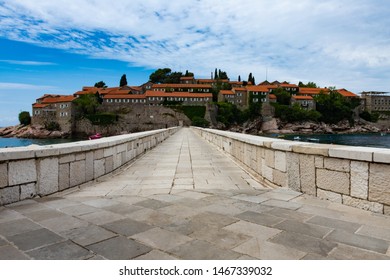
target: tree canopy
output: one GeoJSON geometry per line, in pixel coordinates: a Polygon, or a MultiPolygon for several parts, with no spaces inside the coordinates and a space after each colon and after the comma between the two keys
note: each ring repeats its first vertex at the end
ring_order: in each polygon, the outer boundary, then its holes
{"type": "MultiPolygon", "coordinates": [[[[149,77],[149,81],[153,83],[157,83],[161,84],[166,83],[180,83],[180,79],[183,75],[182,76],[182,72],[174,72],[169,68],[161,68],[153,72],[149,77]]],[[[186,73],[190,76],[191,73],[193,76],[193,73],[188,72],[188,69],[186,73]]]]}
{"type": "Polygon", "coordinates": [[[121,77],[120,82],[120,86],[119,84],[120,87],[125,86],[127,85],[127,81],[126,74],[123,74],[121,77]]]}
{"type": "Polygon", "coordinates": [[[99,106],[100,105],[98,95],[92,93],[90,94],[84,94],[82,95],[78,98],[73,101],[76,105],[79,110],[84,114],[94,114],[99,106]]]}
{"type": "Polygon", "coordinates": [[[31,117],[29,112],[27,111],[23,111],[21,112],[20,112],[18,117],[19,119],[20,124],[25,125],[29,125],[31,122],[31,117]]]}
{"type": "Polygon", "coordinates": [[[343,96],[339,93],[333,88],[330,88],[329,94],[320,94],[314,97],[316,104],[316,109],[322,115],[320,120],[329,123],[336,123],[342,120],[347,119],[351,122],[353,121],[353,109],[359,105],[358,102],[353,99],[348,99],[343,96]]]}
{"type": "Polygon", "coordinates": [[[308,84],[304,84],[304,83],[300,81],[298,85],[299,87],[310,88],[316,88],[319,87],[315,84],[317,83],[311,82],[306,83],[308,84]]]}
{"type": "Polygon", "coordinates": [[[107,87],[104,81],[100,81],[96,83],[95,83],[94,87],[99,88],[107,88],[107,87]]]}

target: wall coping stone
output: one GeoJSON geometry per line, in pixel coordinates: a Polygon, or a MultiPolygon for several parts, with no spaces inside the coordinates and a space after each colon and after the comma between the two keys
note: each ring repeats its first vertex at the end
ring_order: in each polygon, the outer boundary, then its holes
{"type": "Polygon", "coordinates": [[[167,131],[164,129],[160,129],[158,130],[148,131],[116,136],[106,137],[94,140],[86,140],[75,142],[38,146],[30,146],[6,148],[0,148],[0,162],[5,161],[24,159],[38,158],[51,156],[66,155],[68,154],[95,150],[115,146],[139,139],[154,135],[160,132],[167,131]]]}
{"type": "Polygon", "coordinates": [[[214,134],[223,136],[250,144],[281,151],[293,152],[301,154],[316,155],[320,155],[335,158],[339,158],[371,162],[386,163],[390,163],[390,149],[380,148],[341,145],[312,143],[300,142],[282,139],[274,139],[269,137],[244,134],[234,132],[217,130],[215,129],[201,128],[196,127],[196,129],[208,131],[214,134]]]}

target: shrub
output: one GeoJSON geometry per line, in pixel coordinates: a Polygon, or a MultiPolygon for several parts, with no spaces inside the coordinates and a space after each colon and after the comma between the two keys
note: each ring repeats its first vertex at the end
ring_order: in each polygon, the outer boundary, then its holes
{"type": "Polygon", "coordinates": [[[19,120],[20,124],[25,125],[29,125],[31,122],[31,118],[30,113],[26,111],[22,111],[19,115],[19,120]]]}
{"type": "Polygon", "coordinates": [[[49,130],[50,131],[60,131],[61,129],[61,128],[58,122],[52,121],[50,122],[46,122],[45,125],[45,129],[49,130]]]}
{"type": "Polygon", "coordinates": [[[202,127],[204,128],[209,126],[209,122],[203,118],[199,117],[198,118],[197,116],[192,119],[192,125],[195,126],[202,127]]]}
{"type": "Polygon", "coordinates": [[[98,114],[94,114],[86,115],[86,118],[90,120],[94,125],[109,125],[114,124],[117,120],[118,122],[118,115],[110,113],[96,113],[98,114]]]}

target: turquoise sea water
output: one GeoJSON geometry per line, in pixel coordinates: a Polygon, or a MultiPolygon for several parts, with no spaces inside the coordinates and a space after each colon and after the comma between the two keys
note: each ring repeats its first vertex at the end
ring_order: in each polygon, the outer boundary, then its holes
{"type": "Polygon", "coordinates": [[[298,141],[307,142],[321,143],[328,144],[334,144],[354,146],[360,146],[382,148],[390,148],[390,134],[384,134],[386,135],[378,133],[374,134],[322,134],[318,135],[314,134],[310,135],[283,135],[282,139],[298,141]]]}
{"type": "Polygon", "coordinates": [[[81,140],[79,139],[32,139],[12,138],[4,138],[0,137],[0,148],[10,147],[14,147],[27,146],[34,144],[39,145],[48,145],[64,143],[79,141],[81,140]]]}

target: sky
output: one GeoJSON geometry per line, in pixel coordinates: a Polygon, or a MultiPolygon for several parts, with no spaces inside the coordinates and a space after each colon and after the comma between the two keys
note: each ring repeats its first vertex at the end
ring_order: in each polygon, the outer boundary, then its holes
{"type": "Polygon", "coordinates": [[[174,71],[191,71],[199,78],[209,78],[215,68],[226,71],[231,80],[237,80],[239,74],[244,81],[252,72],[258,83],[266,79],[284,81],[293,83],[314,81],[318,86],[344,88],[356,93],[373,90],[390,91],[390,2],[386,0],[184,0],[177,1],[142,0],[0,0],[0,127],[17,124],[20,111],[31,111],[31,105],[39,97],[46,93],[71,94],[86,86],[102,80],[109,86],[118,86],[121,75],[126,74],[129,85],[139,85],[147,81],[150,74],[159,68],[169,67],[174,71]]]}

